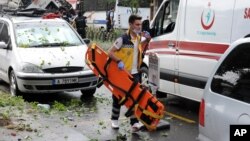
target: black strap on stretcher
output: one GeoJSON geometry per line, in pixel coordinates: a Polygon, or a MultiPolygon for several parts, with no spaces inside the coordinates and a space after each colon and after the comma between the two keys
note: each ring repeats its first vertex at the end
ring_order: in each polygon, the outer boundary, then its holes
{"type": "Polygon", "coordinates": [[[139,102],[146,92],[148,90],[145,88],[143,88],[138,97],[136,101],[135,102],[134,101],[132,105],[125,114],[126,117],[128,117],[132,115],[133,113],[134,108],[137,103],[139,102]]]}
{"type": "MultiPolygon", "coordinates": [[[[134,89],[138,83],[137,81],[133,81],[133,82],[130,88],[127,93],[129,94],[133,91],[131,90],[135,90],[134,89]]],[[[124,100],[119,104],[122,105],[127,101],[128,97],[126,96],[124,100]]]]}
{"type": "Polygon", "coordinates": [[[108,79],[108,75],[107,70],[108,66],[111,62],[112,61],[111,58],[109,58],[104,67],[105,74],[102,73],[98,67],[95,62],[95,51],[92,47],[91,53],[92,51],[92,60],[91,64],[96,68],[98,72],[101,76],[103,81],[106,81],[111,85],[124,93],[125,93],[125,100],[121,103],[123,104],[127,101],[128,97],[133,101],[133,105],[129,108],[125,115],[126,116],[128,117],[132,115],[133,113],[134,106],[135,106],[146,92],[147,89],[143,89],[139,95],[136,101],[130,94],[134,89],[138,82],[137,81],[133,81],[133,83],[130,88],[129,91],[127,91],[119,87],[114,84],[108,79]]]}
{"type": "MultiPolygon", "coordinates": [[[[142,113],[140,117],[141,120],[149,125],[152,123],[152,118],[150,116],[143,113],[142,113]]],[[[139,106],[138,108],[142,111],[141,112],[144,110],[139,106]]]]}
{"type": "Polygon", "coordinates": [[[152,108],[155,113],[158,109],[159,108],[155,105],[159,102],[158,99],[155,103],[150,100],[155,97],[153,95],[152,97],[148,99],[146,108],[146,110],[149,105],[151,108],[151,110],[152,108]]]}
{"type": "MultiPolygon", "coordinates": [[[[103,84],[103,80],[108,78],[108,74],[106,68],[108,67],[108,65],[111,61],[110,57],[104,67],[105,69],[104,69],[106,74],[105,78],[103,75],[102,78],[98,78],[101,79],[97,85],[98,88],[102,86],[103,84]]],[[[92,49],[92,60],[96,61],[95,60],[95,56],[94,49],[92,49]]],[[[100,75],[100,70],[99,69],[97,70],[100,75]]],[[[95,63],[95,68],[97,68],[96,64],[95,63]]]]}

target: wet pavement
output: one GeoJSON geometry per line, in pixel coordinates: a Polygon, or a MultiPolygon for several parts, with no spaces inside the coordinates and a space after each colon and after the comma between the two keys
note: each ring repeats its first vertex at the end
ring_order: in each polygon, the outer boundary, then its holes
{"type": "MultiPolygon", "coordinates": [[[[144,141],[191,141],[195,140],[198,135],[198,129],[197,104],[189,103],[184,106],[184,102],[174,98],[170,100],[164,98],[162,102],[167,105],[167,111],[176,113],[192,119],[195,123],[189,123],[167,115],[163,119],[170,123],[170,129],[166,129],[152,132],[144,131],[140,131],[137,133],[132,133],[129,124],[129,119],[124,116],[126,110],[124,106],[122,107],[121,116],[119,120],[120,126],[120,130],[113,130],[110,125],[111,105],[111,94],[105,87],[101,87],[96,93],[94,98],[90,99],[82,99],[83,109],[81,113],[74,111],[68,111],[60,114],[47,114],[45,113],[37,114],[25,112],[18,117],[13,118],[12,122],[18,124],[22,123],[25,125],[29,125],[33,130],[32,132],[28,131],[18,131],[11,129],[7,129],[4,127],[0,127],[0,141],[21,141],[25,140],[48,141],[83,141],[88,140],[95,141],[107,141],[112,140],[117,141],[136,141],[140,140],[144,141]],[[193,108],[186,105],[195,105],[193,108]],[[196,110],[189,110],[194,109],[196,110]]],[[[81,93],[78,91],[73,92],[50,94],[26,94],[23,96],[26,101],[36,101],[40,103],[50,103],[53,101],[62,101],[74,99],[81,99],[81,93]]],[[[0,83],[0,90],[9,91],[4,84],[0,83]]],[[[0,110],[3,110],[1,106],[0,110]]]]}

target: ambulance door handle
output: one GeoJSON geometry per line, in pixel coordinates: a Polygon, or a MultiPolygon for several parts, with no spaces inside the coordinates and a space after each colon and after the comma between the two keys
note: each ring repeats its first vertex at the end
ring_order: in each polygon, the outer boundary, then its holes
{"type": "Polygon", "coordinates": [[[171,42],[168,43],[168,48],[174,48],[175,46],[175,44],[171,42]]]}

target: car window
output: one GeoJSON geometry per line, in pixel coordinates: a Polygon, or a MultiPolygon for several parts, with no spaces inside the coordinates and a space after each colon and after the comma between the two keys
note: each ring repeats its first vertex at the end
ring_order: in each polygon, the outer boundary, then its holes
{"type": "Polygon", "coordinates": [[[9,37],[8,28],[6,24],[0,24],[0,41],[2,41],[6,43],[7,45],[9,42],[9,37]]]}
{"type": "Polygon", "coordinates": [[[31,47],[58,47],[65,46],[63,47],[72,46],[76,46],[81,45],[83,44],[79,37],[77,35],[67,23],[60,22],[56,22],[40,21],[41,22],[25,23],[19,23],[15,25],[15,31],[17,46],[20,47],[30,48],[31,47]]]}
{"type": "Polygon", "coordinates": [[[213,91],[219,94],[223,95],[242,101],[249,103],[250,103],[250,43],[244,43],[246,44],[242,44],[237,47],[226,57],[221,65],[216,72],[213,78],[211,86],[212,91],[213,91]]]}

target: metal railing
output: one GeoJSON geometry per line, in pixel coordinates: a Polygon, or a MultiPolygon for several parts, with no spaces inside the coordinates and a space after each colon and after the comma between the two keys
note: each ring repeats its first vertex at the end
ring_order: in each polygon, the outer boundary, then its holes
{"type": "Polygon", "coordinates": [[[113,31],[109,32],[108,32],[103,28],[92,28],[88,27],[87,29],[86,27],[86,37],[92,40],[97,40],[105,42],[114,42],[120,35],[121,37],[121,35],[123,31],[118,29],[119,30],[115,29],[113,31]]]}

